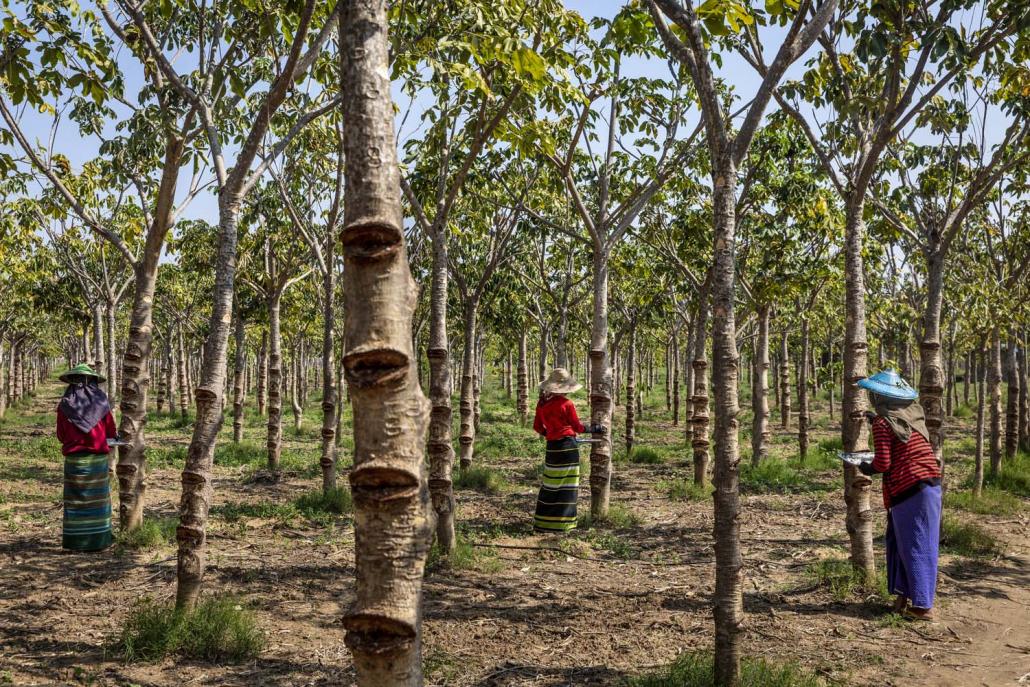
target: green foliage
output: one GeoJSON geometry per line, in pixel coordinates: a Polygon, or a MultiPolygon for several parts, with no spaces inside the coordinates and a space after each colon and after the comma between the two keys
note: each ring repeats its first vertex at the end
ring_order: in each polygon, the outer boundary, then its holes
{"type": "Polygon", "coordinates": [[[827,587],[836,601],[844,601],[859,595],[865,597],[873,594],[884,600],[889,599],[890,595],[887,589],[886,577],[883,571],[878,571],[874,585],[869,585],[864,578],[864,573],[856,568],[847,559],[828,558],[814,562],[807,567],[806,574],[812,580],[820,585],[827,587]]]}
{"type": "MultiPolygon", "coordinates": [[[[670,665],[657,671],[633,678],[628,681],[628,687],[709,687],[714,684],[714,660],[712,652],[684,652],[670,665]]],[[[823,682],[794,663],[775,664],[762,659],[745,657],[741,663],[740,687],[821,687],[823,682]]]]}
{"type": "Polygon", "coordinates": [[[818,484],[812,481],[810,477],[804,474],[795,466],[781,459],[771,457],[761,461],[756,467],[742,461],[740,471],[740,483],[742,491],[749,491],[755,493],[780,492],[796,492],[817,490],[823,488],[818,484]]]}
{"type": "Polygon", "coordinates": [[[622,529],[638,526],[641,522],[640,516],[623,504],[611,504],[606,517],[595,519],[588,511],[579,516],[578,523],[579,527],[588,529],[594,527],[622,529]]]}
{"type": "Polygon", "coordinates": [[[151,549],[169,545],[175,541],[178,517],[160,518],[151,517],[145,518],[141,526],[127,532],[121,530],[117,535],[117,542],[125,548],[140,550],[151,549]]]}
{"type": "Polygon", "coordinates": [[[438,543],[434,543],[430,551],[427,561],[427,567],[435,569],[441,567],[453,570],[469,570],[484,573],[495,573],[503,569],[504,565],[493,549],[473,546],[473,541],[460,532],[456,536],[455,548],[450,555],[445,555],[440,549],[438,543]]]}
{"type": "Polygon", "coordinates": [[[458,471],[453,483],[454,488],[461,489],[469,489],[493,495],[500,493],[507,487],[507,483],[501,474],[493,469],[483,466],[474,465],[467,469],[458,471]]]}
{"type": "Polygon", "coordinates": [[[971,491],[961,491],[949,490],[945,496],[944,503],[946,508],[956,508],[983,515],[1012,515],[1023,511],[1027,506],[1017,497],[1006,491],[996,488],[988,487],[983,489],[981,495],[978,499],[971,491]]]}
{"type": "Polygon", "coordinates": [[[1019,496],[1030,497],[1030,453],[1020,452],[1010,459],[1003,458],[997,474],[986,474],[984,480],[984,486],[992,486],[1019,496]]]}
{"type": "Polygon", "coordinates": [[[186,457],[188,452],[188,445],[185,444],[159,445],[155,441],[153,446],[148,446],[145,452],[147,465],[152,468],[181,468],[184,466],[186,457]]]}
{"type": "Polygon", "coordinates": [[[968,419],[976,416],[976,408],[963,404],[953,408],[952,416],[961,419],[968,419]]]}
{"type": "Polygon", "coordinates": [[[711,498],[712,491],[710,486],[698,486],[692,479],[680,478],[671,480],[663,480],[658,482],[657,489],[667,495],[671,500],[680,501],[700,501],[711,498]]]}
{"type": "Polygon", "coordinates": [[[238,522],[244,518],[275,519],[280,525],[289,526],[301,514],[294,504],[228,502],[224,504],[212,507],[210,511],[212,516],[221,518],[230,523],[238,522]]]}
{"type": "Polygon", "coordinates": [[[953,517],[945,516],[941,529],[940,546],[945,551],[963,556],[974,558],[987,558],[995,556],[1002,552],[1001,544],[991,535],[981,527],[971,523],[964,523],[953,517]]]}
{"type": "Polygon", "coordinates": [[[128,662],[160,660],[173,654],[216,662],[236,662],[258,656],[266,641],[253,614],[233,598],[208,598],[201,601],[194,610],[187,612],[177,610],[174,605],[145,598],[133,607],[113,648],[128,662]]]}

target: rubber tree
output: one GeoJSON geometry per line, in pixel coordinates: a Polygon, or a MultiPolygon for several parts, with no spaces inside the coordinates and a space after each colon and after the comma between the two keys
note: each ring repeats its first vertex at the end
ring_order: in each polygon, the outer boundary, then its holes
{"type": "Polygon", "coordinates": [[[345,174],[344,217],[340,238],[345,265],[343,286],[346,317],[343,364],[350,391],[354,422],[354,467],[349,476],[355,504],[355,603],[344,619],[346,643],[353,653],[358,686],[367,687],[421,686],[421,589],[424,566],[432,536],[432,515],[423,456],[430,408],[419,386],[411,327],[417,291],[407,261],[389,75],[389,44],[386,0],[346,4],[340,19],[340,91],[356,95],[343,100],[345,174]]]}
{"type": "Polygon", "coordinates": [[[255,25],[229,14],[234,8],[223,6],[204,9],[198,28],[205,36],[184,35],[182,42],[207,46],[190,74],[179,74],[168,55],[169,40],[160,41],[150,23],[163,21],[160,6],[144,7],[122,0],[117,5],[128,16],[143,50],[174,92],[195,110],[204,134],[218,192],[219,221],[214,259],[215,283],[209,327],[196,392],[196,419],[182,477],[182,495],[179,506],[177,587],[176,606],[191,609],[199,598],[205,566],[206,529],[211,496],[211,470],[215,444],[223,419],[222,410],[228,341],[231,326],[240,211],[245,198],[263,176],[269,165],[306,124],[339,105],[340,97],[322,93],[318,104],[296,116],[286,133],[271,145],[268,139],[273,118],[289,94],[294,82],[303,77],[314,63],[335,27],[336,7],[321,7],[316,19],[322,24],[306,49],[317,2],[308,0],[302,5],[288,37],[267,28],[281,23],[260,21],[255,25]],[[259,84],[267,90],[250,102],[246,120],[239,123],[237,107],[248,90],[259,84]],[[241,47],[256,42],[262,53],[280,56],[268,62],[256,60],[241,47]],[[231,140],[242,142],[227,152],[226,145],[230,138],[228,123],[241,124],[231,135],[231,140]],[[252,171],[260,149],[263,158],[252,171]],[[228,51],[216,60],[217,50],[228,51]]]}
{"type": "MultiPolygon", "coordinates": [[[[867,340],[863,248],[866,236],[866,204],[888,145],[915,123],[916,118],[949,85],[1017,30],[1018,9],[1006,6],[984,17],[984,23],[973,26],[966,21],[965,4],[937,1],[916,6],[896,0],[888,0],[858,23],[845,16],[848,6],[830,20],[818,36],[822,55],[800,79],[774,91],[777,102],[800,125],[845,207],[845,331],[843,349],[842,445],[846,452],[865,448],[869,437],[864,417],[867,401],[855,383],[867,375],[867,340]],[[803,112],[798,100],[803,98],[819,112],[817,126],[814,111],[803,112]],[[836,135],[823,137],[816,132],[827,125],[836,135]],[[869,106],[854,108],[859,98],[869,106]],[[851,51],[841,51],[841,45],[850,45],[851,51]]],[[[850,539],[851,562],[869,581],[875,577],[872,539],[871,480],[849,465],[844,468],[847,531],[850,539]]],[[[741,54],[760,70],[764,66],[753,52],[746,50],[741,54]]]]}
{"type": "MultiPolygon", "coordinates": [[[[740,32],[747,38],[763,79],[735,132],[722,97],[716,89],[710,42],[712,22],[703,27],[692,2],[682,5],[674,0],[647,0],[651,16],[670,54],[689,74],[699,97],[711,168],[713,259],[711,270],[712,300],[712,386],[715,403],[715,459],[714,476],[716,581],[714,602],[715,634],[715,684],[736,686],[740,678],[740,631],[743,620],[742,567],[739,534],[739,480],[737,375],[738,357],[734,311],[736,264],[736,210],[739,199],[737,176],[774,91],[789,66],[807,52],[836,10],[837,0],[829,0],[818,5],[803,1],[792,17],[783,6],[783,21],[790,25],[772,63],[766,68],[758,30],[749,30],[728,12],[722,19],[712,18],[720,33],[740,32]],[[682,40],[667,26],[665,15],[677,24],[682,40]]],[[[732,6],[739,16],[748,17],[746,7],[732,6]]]]}

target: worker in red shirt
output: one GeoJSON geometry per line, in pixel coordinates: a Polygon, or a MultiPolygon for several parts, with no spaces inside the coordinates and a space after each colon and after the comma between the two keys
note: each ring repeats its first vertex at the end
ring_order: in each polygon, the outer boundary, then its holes
{"type": "Polygon", "coordinates": [[[80,364],[58,378],[68,384],[57,409],[57,435],[62,444],[62,452],[64,456],[64,513],[62,542],[63,548],[78,551],[95,551],[107,548],[113,542],[108,455],[110,451],[108,439],[117,439],[116,427],[107,395],[99,386],[105,379],[85,364],[80,364]]]}
{"type": "Polygon", "coordinates": [[[934,620],[933,608],[936,586],[942,501],[941,472],[930,442],[923,409],[917,401],[918,393],[893,370],[886,370],[857,382],[858,387],[868,389],[875,414],[869,413],[876,454],[872,462],[858,465],[865,475],[883,474],[883,502],[889,513],[885,538],[886,563],[889,592],[896,595],[894,610],[914,619],[934,620]]]}
{"type": "Polygon", "coordinates": [[[574,404],[566,395],[578,391],[581,387],[565,368],[555,368],[540,386],[540,397],[537,405],[533,429],[547,440],[543,478],[536,507],[534,526],[535,531],[552,533],[569,531],[575,528],[577,523],[577,507],[580,469],[578,445],[576,439],[577,433],[603,433],[605,428],[598,426],[585,427],[580,421],[574,404]]]}

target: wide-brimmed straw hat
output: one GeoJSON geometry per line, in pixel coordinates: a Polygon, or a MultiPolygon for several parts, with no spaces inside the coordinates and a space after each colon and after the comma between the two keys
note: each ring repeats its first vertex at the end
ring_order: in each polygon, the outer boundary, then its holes
{"type": "Polygon", "coordinates": [[[97,383],[103,383],[107,379],[96,372],[86,363],[81,363],[59,376],[59,380],[66,383],[71,383],[70,378],[77,376],[84,376],[96,378],[97,383]]]}
{"type": "Polygon", "coordinates": [[[857,381],[858,386],[878,395],[897,400],[915,400],[918,396],[918,392],[905,381],[895,369],[888,369],[866,378],[857,381]]]}
{"type": "Polygon", "coordinates": [[[555,368],[550,373],[546,380],[540,385],[539,389],[542,394],[566,394],[575,392],[582,388],[582,385],[577,382],[572,376],[566,368],[555,368]]]}

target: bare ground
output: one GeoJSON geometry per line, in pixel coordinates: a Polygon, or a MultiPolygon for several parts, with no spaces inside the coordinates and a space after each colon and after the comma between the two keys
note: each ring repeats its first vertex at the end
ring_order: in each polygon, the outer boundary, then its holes
{"type": "MultiPolygon", "coordinates": [[[[500,457],[488,462],[508,478],[510,487],[495,496],[463,489],[458,495],[463,533],[478,544],[476,560],[460,569],[438,563],[430,568],[425,585],[424,659],[428,684],[454,686],[618,685],[628,677],[665,664],[686,649],[712,647],[712,518],[710,501],[673,501],[656,486],[662,480],[689,475],[684,448],[660,465],[617,464],[612,495],[640,519],[623,527],[583,529],[568,539],[532,536],[530,526],[536,486],[527,472],[538,456],[500,457]]],[[[352,598],[353,532],[345,516],[324,527],[300,518],[212,519],[206,588],[211,592],[234,594],[257,611],[268,645],[259,658],[235,666],[174,659],[152,664],[124,664],[109,648],[132,605],[142,597],[174,598],[174,547],[139,553],[116,547],[96,554],[68,554],[61,551],[61,466],[57,455],[27,455],[16,450],[22,440],[48,434],[57,388],[50,386],[29,406],[11,411],[0,438],[0,685],[351,685],[353,674],[340,620],[352,598]]],[[[746,619],[742,641],[747,655],[798,662],[835,684],[955,687],[1027,684],[1030,679],[1030,561],[1027,509],[1014,516],[973,516],[1005,543],[1005,554],[985,562],[942,555],[938,624],[893,623],[876,596],[838,601],[808,575],[808,564],[823,557],[846,557],[843,505],[834,471],[824,471],[815,487],[796,493],[747,494],[741,499],[746,619]]],[[[244,479],[240,468],[217,467],[214,504],[288,502],[316,485],[315,479],[289,474],[276,484],[244,479]]],[[[174,515],[178,498],[178,469],[158,467],[149,476],[148,515],[174,515]]],[[[682,430],[658,421],[665,407],[647,414],[655,419],[648,435],[674,441],[682,430]]],[[[187,429],[174,434],[154,434],[153,443],[187,441],[187,429]]],[[[590,501],[584,478],[580,508],[590,501]]],[[[785,447],[792,439],[783,432],[776,440],[785,447]]],[[[819,431],[829,436],[829,422],[824,418],[819,431]]]]}

